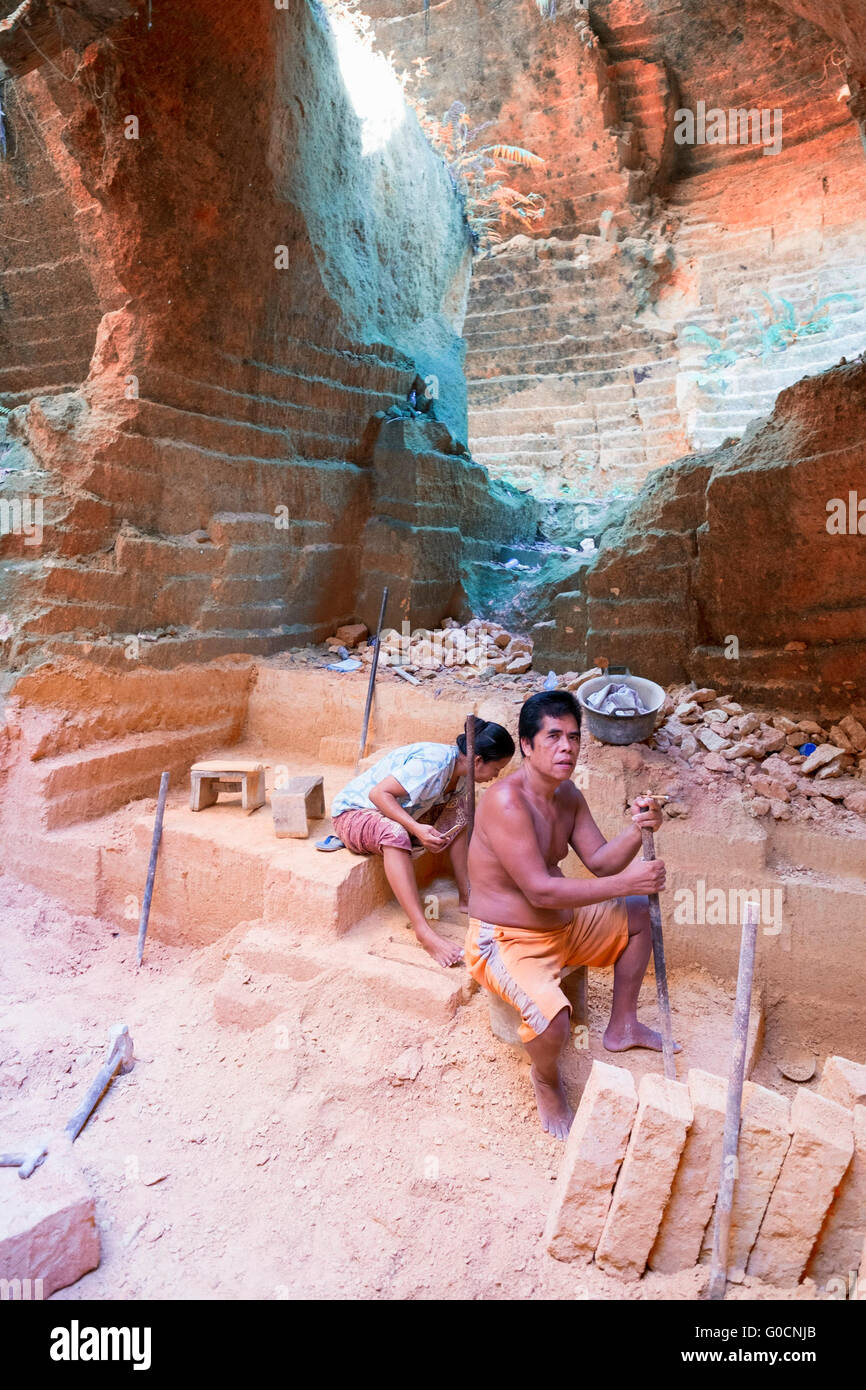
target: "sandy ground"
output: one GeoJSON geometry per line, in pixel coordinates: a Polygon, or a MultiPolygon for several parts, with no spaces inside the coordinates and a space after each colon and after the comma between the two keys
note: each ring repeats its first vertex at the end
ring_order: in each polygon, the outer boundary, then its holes
{"type": "MultiPolygon", "coordinates": [[[[368,1298],[382,1299],[699,1298],[706,1283],[706,1268],[624,1284],[592,1268],[559,1263],[546,1254],[539,1239],[562,1149],[538,1131],[523,1055],[491,1037],[484,997],[477,993],[452,1021],[433,1024],[392,1009],[360,1016],[350,994],[335,995],[325,978],[303,985],[291,1013],[254,1033],[216,1024],[212,994],[225,962],[223,943],[194,954],[149,942],[144,968],[135,969],[134,936],[70,912],[35,890],[0,875],[0,919],[3,928],[0,1093],[4,1147],[66,1122],[99,1066],[113,1022],[128,1023],[138,1059],[133,1072],[115,1082],[74,1148],[95,1196],[104,1252],[99,1269],[54,1297],[103,1299],[368,1298]],[[415,1079],[396,1082],[408,1056],[415,1079]]],[[[679,988],[679,1029],[694,1037],[725,1036],[717,986],[704,975],[679,988]]],[[[592,971],[589,1016],[594,1052],[608,1005],[609,975],[592,971]]],[[[734,1298],[815,1297],[809,1286],[785,1293],[749,1284],[731,1292],[734,1298]]],[[[573,1054],[565,1066],[570,1093],[576,1101],[587,1057],[573,1054]]],[[[457,932],[456,904],[446,900],[443,912],[457,932]]],[[[654,1058],[632,1053],[636,1070],[654,1065],[654,1058]]]]}

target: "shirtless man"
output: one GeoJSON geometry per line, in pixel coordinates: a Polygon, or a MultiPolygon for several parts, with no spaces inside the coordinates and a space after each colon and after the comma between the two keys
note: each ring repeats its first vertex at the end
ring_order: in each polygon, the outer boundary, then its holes
{"type": "Polygon", "coordinates": [[[555,691],[536,693],[521,708],[518,731],[523,764],[486,793],[479,803],[468,859],[470,894],[466,963],[474,979],[515,1006],[523,1017],[519,1032],[532,1062],[531,1073],[542,1128],[556,1138],[566,1139],[572,1121],[557,1063],[569,1033],[570,1004],[560,987],[560,970],[567,965],[614,965],[613,1005],[603,1044],[612,1053],[638,1046],[661,1050],[661,1036],[637,1020],[636,1003],[652,947],[647,895],[665,887],[665,866],[662,860],[634,860],[641,847],[641,827],[659,829],[662,814],[650,801],[632,803],[632,826],[607,842],[594,821],[584,797],[571,780],[580,744],[580,707],[571,692],[555,691]],[[566,879],[559,866],[571,845],[594,878],[566,879]]]}

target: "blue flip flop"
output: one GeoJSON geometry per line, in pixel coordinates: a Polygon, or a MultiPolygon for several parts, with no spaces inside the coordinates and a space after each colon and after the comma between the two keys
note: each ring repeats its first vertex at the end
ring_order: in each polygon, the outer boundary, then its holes
{"type": "Polygon", "coordinates": [[[329,835],[323,840],[315,843],[315,848],[320,851],[325,852],[333,852],[337,850],[345,848],[344,842],[338,837],[334,835],[329,835]]]}

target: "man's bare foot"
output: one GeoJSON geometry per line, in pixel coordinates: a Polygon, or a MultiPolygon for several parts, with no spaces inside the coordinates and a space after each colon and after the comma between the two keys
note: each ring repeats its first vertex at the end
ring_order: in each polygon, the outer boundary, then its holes
{"type": "Polygon", "coordinates": [[[463,962],[463,948],[457,943],[450,941],[436,933],[432,928],[425,926],[424,928],[418,927],[414,929],[417,938],[424,948],[444,969],[463,962]]]}
{"type": "MultiPolygon", "coordinates": [[[[657,1051],[664,1050],[660,1033],[635,1020],[633,1023],[615,1028],[610,1024],[603,1037],[603,1044],[606,1050],[614,1052],[624,1051],[633,1048],[645,1048],[657,1051]]],[[[681,1052],[681,1046],[674,1041],[674,1052],[681,1052]]]]}
{"type": "Polygon", "coordinates": [[[538,1112],[543,1130],[555,1138],[563,1140],[567,1139],[573,1118],[573,1113],[568,1105],[562,1084],[561,1078],[556,1085],[552,1085],[541,1078],[533,1064],[530,1074],[535,1093],[538,1112]]]}

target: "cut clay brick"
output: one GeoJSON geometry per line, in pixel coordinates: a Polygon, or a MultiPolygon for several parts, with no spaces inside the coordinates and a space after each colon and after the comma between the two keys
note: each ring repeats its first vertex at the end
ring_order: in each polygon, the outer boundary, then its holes
{"type": "Polygon", "coordinates": [[[648,1261],[650,1268],[667,1273],[693,1267],[698,1261],[704,1232],[712,1212],[719,1181],[722,1152],[727,1086],[725,1079],[694,1068],[688,1074],[688,1087],[694,1118],[686,1140],[674,1180],[670,1199],[664,1213],[659,1231],[648,1261]]]}
{"type": "MultiPolygon", "coordinates": [[[[738,1156],[738,1171],[733,1196],[727,1279],[732,1282],[743,1282],[746,1264],[790,1143],[790,1102],[782,1095],[747,1081],[744,1086],[738,1156]]],[[[711,1258],[714,1224],[711,1219],[706,1229],[701,1257],[702,1261],[711,1258]]]]}
{"type": "Polygon", "coordinates": [[[648,1073],[640,1081],[638,1110],[625,1156],[596,1253],[596,1262],[600,1268],[627,1278],[641,1277],[656,1237],[692,1119],[692,1109],[687,1085],[648,1073]]]}
{"type": "Polygon", "coordinates": [[[47,1298],[57,1290],[75,1283],[84,1275],[98,1266],[100,1259],[100,1241],[94,1214],[94,1200],[80,1171],[71,1156],[60,1149],[52,1149],[44,1163],[26,1181],[19,1178],[17,1168],[0,1168],[0,1279],[30,1281],[30,1296],[47,1298]],[[42,1280],[41,1287],[32,1282],[42,1280]]]}
{"type": "Polygon", "coordinates": [[[805,1273],[820,1285],[824,1285],[832,1278],[846,1278],[852,1270],[857,1271],[866,1235],[866,1105],[857,1105],[853,1112],[854,1154],[825,1220],[805,1273]]]}
{"type": "Polygon", "coordinates": [[[591,1260],[603,1228],[618,1170],[625,1154],[638,1103],[633,1074],[624,1068],[594,1061],[569,1134],[544,1233],[544,1243],[550,1254],[561,1260],[591,1260]]]}
{"type": "Polygon", "coordinates": [[[853,1118],[851,1112],[835,1102],[810,1091],[799,1090],[790,1111],[793,1136],[748,1263],[748,1273],[783,1287],[796,1284],[801,1277],[824,1219],[853,1154],[853,1118]]]}
{"type": "Polygon", "coordinates": [[[829,1056],[825,1062],[818,1090],[818,1094],[851,1109],[858,1105],[866,1104],[866,1065],[838,1056],[829,1056]]]}

